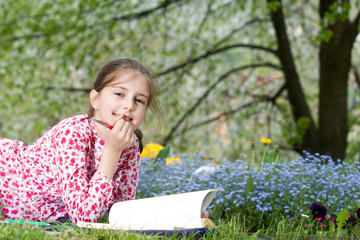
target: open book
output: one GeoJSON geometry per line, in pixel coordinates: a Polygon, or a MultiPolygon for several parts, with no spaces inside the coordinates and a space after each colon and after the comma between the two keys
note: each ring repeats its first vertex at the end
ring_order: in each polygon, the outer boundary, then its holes
{"type": "Polygon", "coordinates": [[[215,227],[214,223],[208,218],[201,218],[201,216],[205,211],[217,193],[221,189],[211,189],[207,190],[199,191],[177,194],[134,200],[119,202],[115,203],[111,208],[109,212],[109,223],[98,223],[78,222],[77,226],[85,228],[108,229],[124,231],[133,230],[139,231],[154,230],[168,230],[172,231],[180,230],[206,228],[210,229],[215,227]]]}

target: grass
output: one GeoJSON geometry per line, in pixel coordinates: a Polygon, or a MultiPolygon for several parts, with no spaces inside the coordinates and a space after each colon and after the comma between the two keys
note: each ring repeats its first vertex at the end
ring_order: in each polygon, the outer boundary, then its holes
{"type": "MultiPolygon", "coordinates": [[[[262,239],[302,239],[306,240],[319,239],[360,239],[360,232],[358,227],[351,230],[351,232],[346,230],[336,233],[336,232],[316,230],[310,230],[295,221],[288,221],[284,218],[280,219],[274,219],[273,223],[266,229],[261,227],[255,232],[249,232],[246,226],[246,217],[242,216],[233,216],[227,220],[223,220],[217,221],[217,228],[213,231],[199,239],[253,239],[257,240],[262,239]]],[[[153,236],[127,232],[121,232],[105,230],[88,230],[75,227],[69,223],[56,226],[51,230],[25,224],[23,225],[11,225],[2,223],[0,226],[0,239],[66,239],[72,240],[99,239],[159,239],[157,236],[153,236]]],[[[196,239],[194,236],[183,237],[179,236],[166,236],[160,239],[196,239]]]]}

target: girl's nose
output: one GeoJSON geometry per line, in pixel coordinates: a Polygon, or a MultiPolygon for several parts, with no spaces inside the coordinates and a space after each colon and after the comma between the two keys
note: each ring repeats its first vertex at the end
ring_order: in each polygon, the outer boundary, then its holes
{"type": "Polygon", "coordinates": [[[133,111],[135,108],[134,104],[132,100],[127,100],[124,105],[124,109],[131,111],[133,111]]]}

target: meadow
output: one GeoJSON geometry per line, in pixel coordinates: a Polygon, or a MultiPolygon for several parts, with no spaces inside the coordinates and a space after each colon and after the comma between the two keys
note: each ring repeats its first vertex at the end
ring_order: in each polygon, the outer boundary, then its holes
{"type": "MultiPolygon", "coordinates": [[[[142,154],[143,161],[140,173],[140,181],[137,193],[137,198],[144,198],[220,187],[222,190],[218,192],[208,209],[211,218],[218,227],[201,239],[357,239],[360,235],[359,223],[360,217],[359,183],[360,165],[359,161],[337,162],[328,157],[318,154],[312,155],[305,152],[303,156],[287,162],[282,162],[282,156],[278,149],[265,139],[261,144],[260,151],[254,151],[248,156],[241,154],[237,160],[217,159],[208,158],[196,153],[192,156],[168,154],[169,150],[157,145],[149,145],[142,154]]],[[[143,235],[135,233],[122,233],[114,231],[86,230],[74,227],[71,223],[56,226],[52,229],[46,229],[24,225],[16,225],[0,224],[0,239],[7,239],[157,239],[156,236],[143,235]]],[[[196,236],[167,236],[163,239],[194,239],[196,236]]],[[[106,222],[106,216],[102,221],[106,222]]]]}

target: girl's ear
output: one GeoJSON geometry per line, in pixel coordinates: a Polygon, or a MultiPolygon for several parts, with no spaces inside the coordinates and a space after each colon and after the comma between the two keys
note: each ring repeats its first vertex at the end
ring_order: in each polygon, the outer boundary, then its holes
{"type": "Polygon", "coordinates": [[[98,109],[99,108],[98,104],[99,106],[98,99],[99,93],[95,90],[94,89],[90,92],[89,97],[90,95],[90,101],[91,105],[94,109],[98,109]]]}

